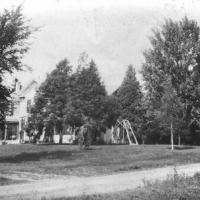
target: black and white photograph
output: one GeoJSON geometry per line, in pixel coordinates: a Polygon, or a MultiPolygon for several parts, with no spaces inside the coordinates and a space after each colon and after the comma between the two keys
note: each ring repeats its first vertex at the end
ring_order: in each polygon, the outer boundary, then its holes
{"type": "Polygon", "coordinates": [[[200,200],[200,0],[11,0],[0,0],[0,200],[200,200]]]}

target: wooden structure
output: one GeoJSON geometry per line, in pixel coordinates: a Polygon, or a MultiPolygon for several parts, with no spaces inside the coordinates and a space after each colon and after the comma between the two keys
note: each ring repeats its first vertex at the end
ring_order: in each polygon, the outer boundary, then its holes
{"type": "Polygon", "coordinates": [[[119,144],[125,144],[134,145],[138,145],[138,142],[136,137],[134,133],[130,123],[127,119],[121,121],[117,120],[117,122],[115,126],[112,130],[112,143],[119,144]]]}

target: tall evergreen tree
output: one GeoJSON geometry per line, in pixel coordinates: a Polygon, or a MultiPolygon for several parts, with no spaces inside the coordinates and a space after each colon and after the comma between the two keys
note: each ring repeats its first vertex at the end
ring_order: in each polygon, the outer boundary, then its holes
{"type": "Polygon", "coordinates": [[[37,124],[43,123],[48,129],[52,129],[49,131],[52,132],[55,127],[58,132],[62,132],[64,121],[63,121],[65,113],[64,114],[64,109],[66,102],[68,99],[68,94],[70,94],[71,86],[71,72],[72,68],[67,59],[64,59],[57,64],[56,69],[52,71],[48,76],[47,74],[47,78],[41,85],[35,99],[35,105],[32,110],[34,123],[37,124]]]}
{"type": "Polygon", "coordinates": [[[72,124],[75,125],[81,125],[83,122],[83,117],[87,117],[96,122],[101,120],[103,113],[102,114],[103,108],[103,102],[106,95],[106,92],[105,87],[102,82],[97,68],[96,65],[92,59],[90,63],[89,62],[89,67],[85,68],[85,67],[80,68],[77,72],[73,74],[73,87],[70,99],[71,100],[67,102],[65,109],[66,113],[66,120],[72,124]]]}
{"type": "Polygon", "coordinates": [[[118,118],[120,117],[121,113],[121,106],[119,102],[117,97],[114,96],[116,95],[110,95],[106,96],[106,97],[104,101],[104,105],[102,122],[103,127],[108,128],[110,128],[116,124],[118,118]]]}
{"type": "Polygon", "coordinates": [[[124,79],[121,86],[119,88],[116,93],[116,95],[119,101],[121,108],[121,117],[127,119],[131,122],[134,129],[138,131],[141,126],[142,121],[142,97],[143,97],[139,82],[136,78],[136,74],[135,70],[132,65],[129,65],[124,79]]]}

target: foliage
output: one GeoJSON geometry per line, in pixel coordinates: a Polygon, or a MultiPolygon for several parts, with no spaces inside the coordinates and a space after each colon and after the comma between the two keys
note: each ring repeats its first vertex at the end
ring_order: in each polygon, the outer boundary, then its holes
{"type": "Polygon", "coordinates": [[[28,45],[27,40],[35,29],[33,29],[27,22],[29,21],[23,16],[22,11],[22,7],[20,6],[15,9],[10,10],[6,10],[6,9],[1,13],[0,18],[0,95],[0,120],[3,120],[5,116],[5,112],[9,111],[8,110],[9,98],[12,91],[7,87],[3,84],[3,79],[5,74],[8,73],[12,73],[16,70],[21,70],[23,69],[23,65],[22,61],[23,55],[27,52],[29,48],[29,43],[28,45]]]}
{"type": "Polygon", "coordinates": [[[135,70],[132,65],[129,65],[127,71],[126,70],[126,75],[121,85],[118,89],[114,94],[117,98],[119,102],[121,109],[120,117],[124,119],[128,119],[131,123],[132,126],[136,132],[139,132],[141,126],[143,121],[142,119],[143,113],[142,100],[143,96],[139,82],[136,78],[136,74],[135,70]]]}
{"type": "Polygon", "coordinates": [[[71,95],[70,96],[69,101],[66,102],[65,109],[66,114],[65,116],[66,122],[70,124],[72,126],[79,126],[84,124],[84,117],[90,118],[91,119],[96,122],[96,124],[100,123],[101,119],[103,115],[103,107],[104,99],[106,96],[106,92],[105,87],[101,81],[96,65],[92,59],[90,63],[89,63],[87,68],[83,67],[81,68],[76,72],[72,75],[72,83],[73,87],[71,91],[71,95]]]}
{"type": "Polygon", "coordinates": [[[200,41],[199,37],[200,29],[196,22],[186,17],[179,21],[168,20],[159,28],[153,31],[153,35],[150,39],[152,47],[144,52],[145,61],[142,67],[142,74],[144,79],[145,89],[145,93],[142,92],[140,85],[136,78],[135,70],[132,65],[129,65],[123,81],[120,87],[110,96],[107,95],[104,84],[103,84],[95,63],[92,59],[89,63],[87,53],[82,53],[79,58],[77,70],[73,73],[70,72],[66,75],[61,71],[57,74],[59,70],[52,72],[43,85],[40,93],[37,97],[38,105],[36,109],[38,115],[45,119],[46,123],[49,122],[49,126],[54,127],[62,132],[63,124],[80,127],[84,124],[86,118],[90,120],[96,132],[100,132],[101,128],[109,127],[115,124],[116,119],[119,117],[128,119],[142,142],[169,143],[169,124],[177,135],[184,138],[184,142],[188,141],[188,127],[200,120],[200,57],[200,41]]]}
{"type": "Polygon", "coordinates": [[[42,122],[49,132],[52,132],[52,129],[56,128],[57,131],[62,132],[64,125],[69,125],[72,127],[79,127],[86,123],[86,117],[91,123],[91,124],[96,130],[103,126],[103,116],[104,116],[106,92],[105,87],[98,72],[96,65],[92,59],[89,63],[85,62],[82,58],[77,70],[72,74],[72,67],[66,59],[65,59],[58,64],[56,69],[51,72],[47,77],[40,87],[35,100],[35,105],[32,110],[32,117],[36,124],[42,122]]]}
{"type": "Polygon", "coordinates": [[[0,95],[1,93],[0,98],[0,121],[3,121],[5,117],[5,115],[9,110],[9,99],[11,91],[5,86],[4,86],[2,82],[3,82],[3,80],[0,76],[0,95]]]}
{"type": "Polygon", "coordinates": [[[165,83],[168,77],[171,81],[171,86],[174,93],[173,99],[176,99],[176,107],[179,107],[177,112],[182,116],[178,119],[184,121],[184,127],[187,127],[194,118],[194,113],[199,110],[199,94],[199,77],[200,51],[199,28],[196,22],[185,17],[180,21],[177,22],[170,19],[166,20],[164,25],[159,29],[153,31],[153,35],[150,40],[152,48],[144,52],[145,62],[143,65],[142,72],[144,79],[148,97],[150,99],[149,103],[153,110],[152,114],[155,115],[164,105],[166,106],[170,104],[170,99],[167,104],[163,101],[166,96],[166,92],[169,94],[166,90],[165,83]]]}
{"type": "Polygon", "coordinates": [[[108,95],[110,96],[106,96],[106,98],[104,100],[103,112],[103,116],[102,123],[104,127],[106,127],[110,128],[114,125],[115,125],[118,118],[120,117],[121,113],[121,106],[118,100],[118,98],[113,95],[108,95]]]}
{"type": "Polygon", "coordinates": [[[183,118],[183,114],[182,112],[183,110],[182,105],[178,96],[175,89],[173,87],[171,81],[171,80],[169,77],[163,84],[164,93],[161,99],[161,103],[160,112],[158,115],[159,118],[163,119],[162,122],[169,125],[171,123],[178,124],[176,125],[180,124],[180,120],[183,118]]]}
{"type": "Polygon", "coordinates": [[[70,87],[70,82],[71,72],[72,68],[67,59],[64,59],[58,63],[56,67],[51,73],[47,75],[47,79],[43,82],[39,89],[35,98],[35,105],[32,110],[32,116],[35,126],[37,126],[36,128],[40,125],[41,127],[41,124],[45,125],[48,131],[47,132],[51,133],[53,128],[56,127],[56,130],[61,131],[62,131],[63,127],[64,119],[65,112],[64,114],[64,109],[68,93],[69,93],[70,87]]]}

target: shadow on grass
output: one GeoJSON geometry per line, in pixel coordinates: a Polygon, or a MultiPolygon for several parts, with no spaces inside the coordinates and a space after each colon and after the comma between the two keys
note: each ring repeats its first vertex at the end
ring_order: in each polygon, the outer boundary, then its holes
{"type": "Polygon", "coordinates": [[[77,146],[74,144],[69,144],[61,143],[63,144],[57,143],[38,143],[40,144],[35,144],[33,145],[44,146],[77,146]]]}
{"type": "Polygon", "coordinates": [[[96,149],[90,147],[88,148],[83,148],[82,151],[89,151],[94,150],[96,149]]]}
{"type": "Polygon", "coordinates": [[[0,177],[0,186],[14,184],[23,183],[27,182],[24,180],[16,180],[3,177],[0,177]]]}
{"type": "MultiPolygon", "coordinates": [[[[88,147],[84,148],[85,147],[82,148],[77,145],[71,144],[58,144],[46,143],[43,143],[39,144],[36,145],[40,146],[71,146],[69,147],[73,146],[76,147],[80,150],[95,150],[95,148],[90,147],[92,146],[88,147]]],[[[102,146],[104,145],[100,145],[98,146],[102,146]]],[[[109,145],[105,145],[103,146],[107,146],[109,145]]]]}
{"type": "Polygon", "coordinates": [[[129,166],[122,168],[116,169],[115,172],[125,172],[134,170],[138,170],[141,169],[141,166],[134,165],[136,166],[129,166]]]}
{"type": "MultiPolygon", "coordinates": [[[[174,146],[174,149],[177,150],[185,150],[194,149],[197,147],[191,146],[174,146]]],[[[167,147],[167,149],[171,149],[171,147],[167,147]]]]}
{"type": "Polygon", "coordinates": [[[55,152],[27,152],[29,153],[24,152],[20,154],[13,156],[5,157],[1,157],[0,159],[0,163],[18,163],[30,161],[38,161],[44,159],[55,159],[72,160],[77,159],[77,155],[75,155],[75,152],[71,151],[70,152],[62,151],[57,151],[55,152]]]}

